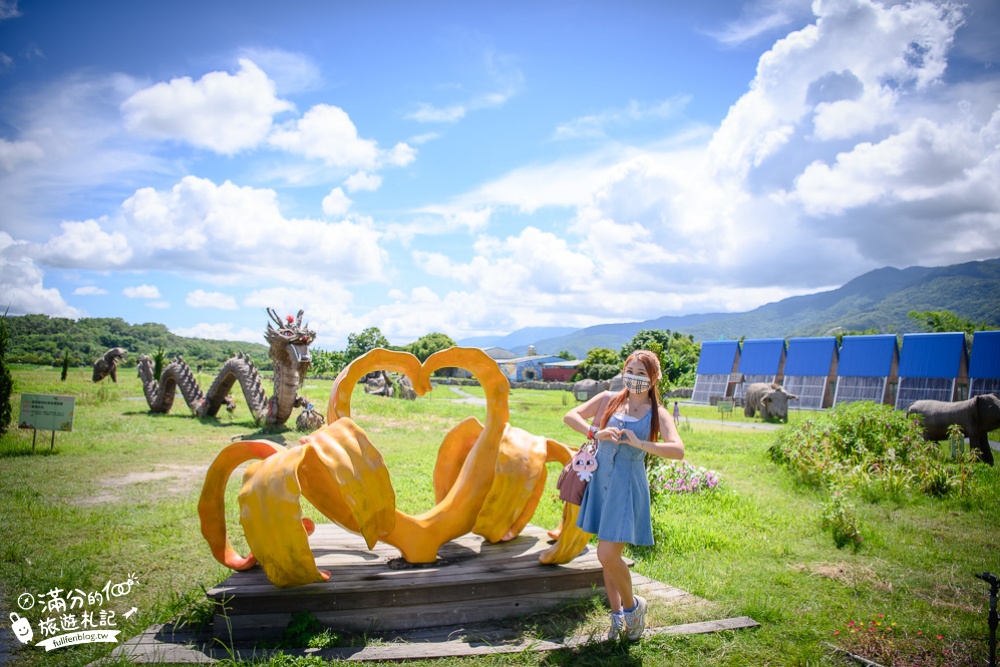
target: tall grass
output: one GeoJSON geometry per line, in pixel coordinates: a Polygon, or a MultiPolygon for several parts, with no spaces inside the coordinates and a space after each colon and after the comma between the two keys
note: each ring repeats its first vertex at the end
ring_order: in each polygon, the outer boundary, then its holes
{"type": "MultiPolygon", "coordinates": [[[[841,665],[827,643],[852,646],[845,638],[847,623],[884,617],[915,641],[924,636],[982,658],[987,635],[985,586],[972,574],[1000,568],[1000,474],[981,464],[970,467],[968,482],[976,492],[934,498],[924,494],[855,496],[853,502],[866,539],[861,550],[838,549],[823,525],[828,489],[804,483],[771,460],[768,451],[779,436],[775,432],[722,425],[710,409],[681,404],[683,433],[689,463],[717,471],[722,482],[710,493],[660,495],[653,510],[656,547],[629,550],[637,572],[702,597],[711,604],[682,607],[651,604],[651,626],[745,615],[763,624],[758,629],[691,636],[660,636],[631,645],[594,646],[574,651],[414,662],[418,665],[841,665]]],[[[121,373],[118,385],[92,385],[88,369],[71,369],[68,381],[59,382],[59,368],[14,368],[16,392],[71,394],[78,398],[74,432],[56,434],[55,451],[49,454],[47,437],[32,454],[30,432],[14,430],[0,438],[0,573],[6,613],[21,592],[43,593],[55,588],[93,590],[134,572],[140,582],[126,600],[140,611],[119,626],[125,638],[173,617],[195,622],[206,617],[203,590],[224,580],[228,572],[213,560],[199,533],[196,506],[203,474],[216,454],[236,437],[265,437],[286,443],[297,442],[297,432],[259,433],[239,395],[235,415],[203,420],[193,418],[179,400],[170,415],[149,415],[137,379],[121,373]]],[[[413,402],[354,395],[352,414],[386,458],[400,509],[413,514],[433,505],[430,475],[443,432],[469,414],[483,418],[483,407],[458,403],[449,388],[443,387],[413,402]]],[[[512,425],[576,446],[582,438],[562,423],[562,415],[575,401],[566,393],[517,389],[510,396],[512,425]]],[[[589,604],[514,624],[530,636],[585,633],[605,622],[602,599],[589,604]]],[[[46,652],[32,646],[15,651],[15,665],[86,664],[110,651],[110,645],[85,645],[46,652]]],[[[548,528],[559,520],[554,487],[556,464],[551,464],[548,490],[533,521],[548,528]]],[[[233,545],[244,550],[235,498],[239,479],[233,478],[226,493],[233,545]]],[[[303,391],[324,411],[331,383],[309,379],[303,391]]],[[[793,412],[790,429],[818,416],[793,412]]],[[[294,664],[287,656],[271,664],[294,664]]],[[[310,517],[326,520],[308,507],[310,517]]]]}

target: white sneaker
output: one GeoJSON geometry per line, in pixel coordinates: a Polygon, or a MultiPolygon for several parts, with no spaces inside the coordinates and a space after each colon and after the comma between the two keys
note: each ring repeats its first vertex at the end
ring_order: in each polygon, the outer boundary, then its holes
{"type": "Polygon", "coordinates": [[[615,641],[620,639],[625,630],[625,613],[610,613],[611,625],[607,639],[610,641],[615,641]]]}
{"type": "Polygon", "coordinates": [[[647,601],[640,596],[634,594],[634,599],[636,604],[633,610],[624,612],[626,627],[627,625],[627,638],[631,641],[636,641],[641,638],[645,627],[645,616],[647,608],[647,601]]]}

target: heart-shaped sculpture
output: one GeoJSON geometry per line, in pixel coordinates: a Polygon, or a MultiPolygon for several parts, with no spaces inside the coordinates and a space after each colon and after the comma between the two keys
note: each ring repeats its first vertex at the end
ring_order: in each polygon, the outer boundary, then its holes
{"type": "MultiPolygon", "coordinates": [[[[477,348],[452,348],[433,354],[422,364],[414,355],[378,348],[359,358],[342,371],[332,388],[326,426],[300,439],[300,445],[289,449],[263,440],[234,443],[223,450],[209,469],[199,506],[203,534],[218,561],[234,569],[246,569],[260,562],[270,580],[278,586],[293,586],[328,579],[329,573],[318,570],[307,540],[314,524],[302,516],[300,497],[304,497],[335,523],[363,535],[370,549],[379,540],[397,547],[405,560],[415,563],[433,563],[442,544],[473,530],[492,542],[514,538],[529,521],[545,488],[546,461],[568,462],[574,452],[568,446],[509,426],[509,384],[494,360],[477,348]],[[436,506],[422,514],[413,517],[398,510],[385,461],[360,427],[350,419],[351,394],[360,378],[374,370],[390,370],[408,375],[418,396],[431,389],[430,374],[445,366],[470,370],[484,389],[487,401],[485,425],[470,416],[447,433],[440,448],[434,474],[436,506]],[[230,475],[240,463],[261,458],[247,468],[240,493],[241,523],[252,553],[243,559],[230,545],[225,528],[224,488],[230,475]]],[[[565,563],[579,554],[591,536],[575,526],[578,507],[566,504],[560,526],[552,534],[558,542],[539,556],[542,563],[565,563]]]]}

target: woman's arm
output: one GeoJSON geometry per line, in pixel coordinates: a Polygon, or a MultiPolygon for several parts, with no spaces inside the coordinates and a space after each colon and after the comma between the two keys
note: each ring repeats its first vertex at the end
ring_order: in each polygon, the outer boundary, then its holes
{"type": "MultiPolygon", "coordinates": [[[[590,399],[586,402],[570,410],[564,417],[564,423],[574,430],[584,435],[589,437],[590,423],[598,413],[605,402],[609,397],[609,392],[605,391],[598,394],[590,399]]],[[[599,427],[600,423],[595,425],[599,427]]]]}

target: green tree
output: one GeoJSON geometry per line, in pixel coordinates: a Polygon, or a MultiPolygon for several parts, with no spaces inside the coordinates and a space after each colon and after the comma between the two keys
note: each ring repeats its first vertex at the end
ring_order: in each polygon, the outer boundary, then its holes
{"type": "Polygon", "coordinates": [[[159,382],[165,363],[166,357],[166,353],[163,347],[161,346],[157,348],[157,349],[152,358],[154,363],[153,375],[155,380],[159,382]]]}
{"type": "Polygon", "coordinates": [[[600,380],[609,379],[615,375],[620,371],[621,361],[617,352],[608,348],[592,348],[588,353],[584,361],[580,366],[579,371],[582,376],[586,378],[600,380]]]}
{"type": "Polygon", "coordinates": [[[996,329],[985,322],[976,323],[967,318],[961,317],[947,310],[937,311],[914,311],[908,312],[908,317],[922,325],[928,332],[963,332],[971,336],[975,331],[995,330],[996,329]]]}
{"type": "Polygon", "coordinates": [[[13,390],[13,380],[10,370],[7,366],[6,360],[9,338],[6,324],[7,312],[0,319],[0,435],[5,434],[10,425],[13,413],[11,401],[13,390]]]}
{"type": "Polygon", "coordinates": [[[379,348],[389,348],[389,342],[377,327],[368,327],[359,334],[349,334],[347,343],[347,347],[344,353],[345,361],[348,363],[374,349],[379,348]]]}
{"type": "Polygon", "coordinates": [[[346,365],[345,357],[343,352],[335,351],[327,351],[316,349],[310,351],[312,362],[310,366],[310,372],[315,375],[337,375],[346,365]]]}
{"type": "Polygon", "coordinates": [[[422,362],[436,352],[456,346],[455,340],[443,333],[434,332],[423,336],[406,347],[406,350],[415,356],[422,362]]]}
{"type": "Polygon", "coordinates": [[[70,363],[70,355],[68,350],[65,350],[62,362],[61,380],[66,382],[68,375],[68,370],[70,363]]]}
{"type": "Polygon", "coordinates": [[[570,352],[566,350],[562,350],[556,354],[556,356],[565,360],[570,361],[575,360],[576,356],[570,352]]]}
{"type": "Polygon", "coordinates": [[[693,336],[667,330],[648,329],[637,332],[633,338],[621,348],[620,355],[623,362],[634,350],[645,349],[657,354],[660,362],[662,375],[660,382],[661,395],[665,395],[668,390],[677,386],[687,386],[693,383],[700,354],[700,347],[694,340],[693,336]]]}

